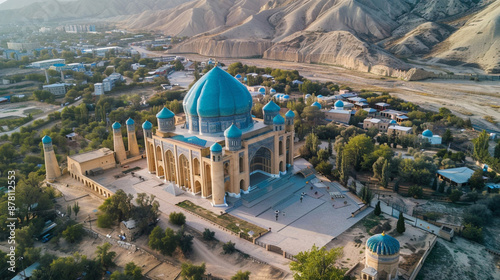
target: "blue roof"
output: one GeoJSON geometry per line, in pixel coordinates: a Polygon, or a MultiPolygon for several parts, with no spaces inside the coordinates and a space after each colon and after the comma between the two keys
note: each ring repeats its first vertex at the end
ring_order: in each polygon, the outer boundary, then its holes
{"type": "Polygon", "coordinates": [[[267,103],[269,104],[266,104],[263,108],[264,111],[267,111],[276,112],[280,110],[280,108],[276,103],[275,104],[272,100],[267,103]]]}
{"type": "Polygon", "coordinates": [[[306,94],[305,97],[306,99],[312,96],[310,95],[312,94],[306,94]]]}
{"type": "Polygon", "coordinates": [[[378,234],[371,237],[367,240],[366,245],[370,251],[379,255],[393,255],[399,252],[400,248],[400,244],[398,240],[384,233],[378,234]]]}
{"type": "Polygon", "coordinates": [[[315,102],[310,106],[315,106],[319,108],[320,110],[322,108],[321,104],[317,102],[315,102]]]}
{"type": "Polygon", "coordinates": [[[176,115],[173,112],[168,109],[168,108],[165,107],[155,116],[159,119],[165,119],[172,118],[176,115]]]}
{"type": "Polygon", "coordinates": [[[127,118],[126,125],[134,125],[135,123],[135,121],[133,119],[129,118],[128,120],[127,118]]]}
{"type": "Polygon", "coordinates": [[[271,88],[270,91],[272,93],[276,93],[276,90],[273,88],[271,88]]]}
{"type": "Polygon", "coordinates": [[[273,118],[273,124],[280,125],[285,123],[285,121],[283,117],[279,114],[277,115],[273,118]]]}
{"type": "Polygon", "coordinates": [[[199,79],[188,92],[183,101],[184,110],[187,115],[205,117],[210,117],[231,116],[235,115],[246,114],[250,112],[252,107],[252,96],[245,86],[227,72],[218,67],[215,67],[199,79]]]}
{"type": "Polygon", "coordinates": [[[43,144],[47,144],[52,143],[52,139],[47,135],[46,135],[42,138],[42,142],[43,144]]]}
{"type": "Polygon", "coordinates": [[[121,128],[121,124],[117,122],[115,122],[114,124],[113,122],[112,128],[115,129],[120,129],[121,128]]]}
{"type": "Polygon", "coordinates": [[[242,135],[242,131],[234,124],[232,124],[229,128],[225,130],[224,135],[225,137],[230,138],[240,138],[242,135]]]}
{"type": "Polygon", "coordinates": [[[433,137],[433,133],[428,129],[426,130],[422,133],[422,136],[427,137],[433,137]]]}
{"type": "Polygon", "coordinates": [[[334,106],[337,107],[344,107],[344,105],[343,101],[339,100],[336,102],[335,102],[334,106]]]}
{"type": "Polygon", "coordinates": [[[286,118],[293,118],[295,117],[295,113],[291,110],[289,110],[285,115],[286,118]]]}
{"type": "Polygon", "coordinates": [[[260,88],[259,91],[261,93],[265,93],[266,91],[266,89],[264,88],[260,88]]]}
{"type": "Polygon", "coordinates": [[[210,151],[213,152],[222,152],[222,146],[220,144],[216,143],[215,143],[210,147],[210,151]]]}
{"type": "Polygon", "coordinates": [[[206,145],[207,141],[199,138],[195,136],[187,137],[185,137],[181,135],[177,135],[177,136],[172,137],[172,139],[188,143],[193,144],[204,147],[206,145]]]}
{"type": "Polygon", "coordinates": [[[289,95],[284,95],[283,98],[285,99],[289,99],[290,98],[289,95]]]}
{"type": "Polygon", "coordinates": [[[390,124],[396,124],[398,123],[394,120],[392,120],[391,119],[390,124]]]}
{"type": "Polygon", "coordinates": [[[142,128],[146,130],[151,130],[153,126],[152,123],[147,120],[142,124],[142,128]]]}
{"type": "Polygon", "coordinates": [[[316,97],[321,98],[323,97],[323,95],[319,95],[316,97]]]}
{"type": "Polygon", "coordinates": [[[234,76],[236,77],[234,78],[240,79],[243,77],[239,74],[238,74],[234,76]]]}

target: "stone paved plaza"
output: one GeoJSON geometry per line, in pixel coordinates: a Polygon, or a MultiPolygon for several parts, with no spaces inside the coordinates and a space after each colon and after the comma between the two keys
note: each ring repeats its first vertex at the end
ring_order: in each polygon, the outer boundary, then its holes
{"type": "MultiPolygon", "coordinates": [[[[350,214],[359,209],[362,204],[360,200],[337,183],[322,182],[313,175],[305,179],[301,174],[291,175],[305,166],[303,162],[298,162],[293,170],[289,170],[289,173],[271,181],[263,187],[273,190],[262,195],[253,195],[259,190],[253,190],[247,195],[243,195],[241,201],[234,207],[217,207],[212,207],[209,200],[182,191],[176,188],[178,196],[174,196],[172,191],[174,188],[168,183],[147,172],[145,159],[131,163],[126,167],[111,169],[102,174],[91,178],[114,192],[119,189],[123,189],[127,193],[136,194],[142,192],[155,195],[161,206],[160,210],[165,213],[180,210],[174,204],[185,200],[189,200],[201,206],[218,214],[222,211],[228,211],[233,215],[253,223],[264,228],[271,228],[271,232],[261,237],[259,241],[281,247],[285,251],[293,254],[310,249],[313,245],[322,246],[326,244],[356,223],[370,212],[370,208],[353,218],[350,214]],[[116,179],[114,175],[121,175],[123,171],[135,167],[142,168],[116,179]],[[332,199],[332,195],[336,195],[340,197],[332,199]],[[279,211],[277,221],[275,211],[279,211]]],[[[234,202],[239,199],[229,198],[228,202],[234,202]]]]}

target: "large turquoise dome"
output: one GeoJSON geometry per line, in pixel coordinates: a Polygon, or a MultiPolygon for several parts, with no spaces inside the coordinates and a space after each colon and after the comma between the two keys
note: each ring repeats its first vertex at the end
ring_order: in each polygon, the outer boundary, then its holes
{"type": "Polygon", "coordinates": [[[426,130],[422,133],[422,136],[427,137],[433,137],[433,133],[428,129],[426,130]]]}
{"type": "Polygon", "coordinates": [[[184,110],[187,115],[211,118],[215,117],[239,115],[249,113],[252,107],[252,97],[246,87],[235,78],[225,71],[218,67],[214,68],[197,81],[189,91],[185,97],[183,102],[184,110]]]}
{"type": "Polygon", "coordinates": [[[373,253],[380,255],[394,255],[400,251],[400,244],[398,240],[384,233],[378,234],[373,236],[368,239],[366,243],[366,247],[373,253]]]}

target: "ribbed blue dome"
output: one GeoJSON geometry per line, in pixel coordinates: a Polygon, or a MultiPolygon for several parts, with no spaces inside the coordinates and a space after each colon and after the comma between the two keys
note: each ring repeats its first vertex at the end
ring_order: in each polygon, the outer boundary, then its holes
{"type": "Polygon", "coordinates": [[[234,124],[232,124],[229,128],[225,130],[224,135],[225,137],[230,138],[240,138],[242,135],[242,131],[234,124]]]}
{"type": "Polygon", "coordinates": [[[235,76],[236,79],[240,79],[243,77],[239,74],[238,74],[236,75],[235,76]]]}
{"type": "Polygon", "coordinates": [[[142,128],[146,130],[151,130],[153,126],[152,123],[147,120],[142,124],[142,128]]]}
{"type": "Polygon", "coordinates": [[[321,104],[317,102],[315,102],[310,106],[315,106],[319,108],[320,110],[322,108],[321,104]]]}
{"type": "Polygon", "coordinates": [[[121,124],[117,122],[115,122],[114,124],[113,122],[112,128],[115,129],[120,129],[121,128],[121,124]]]}
{"type": "Polygon", "coordinates": [[[135,123],[135,121],[133,119],[129,118],[128,120],[127,118],[126,125],[134,125],[135,123]]]}
{"type": "Polygon", "coordinates": [[[247,114],[251,111],[252,105],[252,99],[251,95],[245,86],[225,71],[218,67],[215,67],[197,81],[189,91],[183,101],[183,105],[185,113],[190,116],[209,117],[231,116],[243,114],[247,114]]]}
{"type": "Polygon", "coordinates": [[[321,98],[323,97],[323,95],[319,95],[316,97],[321,98]]]}
{"type": "Polygon", "coordinates": [[[159,119],[165,119],[172,118],[176,115],[173,112],[168,109],[168,108],[165,107],[155,116],[159,119]]]}
{"type": "Polygon", "coordinates": [[[269,104],[266,104],[263,108],[264,111],[275,112],[280,111],[280,107],[275,103],[272,100],[267,103],[269,104]]]}
{"type": "Polygon", "coordinates": [[[271,88],[270,91],[270,93],[276,93],[276,90],[273,88],[271,88]]]}
{"type": "Polygon", "coordinates": [[[433,133],[428,129],[426,130],[422,133],[422,136],[427,137],[433,137],[433,133]]]}
{"type": "Polygon", "coordinates": [[[215,143],[210,147],[210,151],[213,152],[222,152],[222,146],[220,144],[216,143],[215,143]]]}
{"type": "Polygon", "coordinates": [[[290,98],[289,95],[284,95],[283,98],[285,99],[289,99],[290,98]]]}
{"type": "Polygon", "coordinates": [[[286,118],[293,118],[295,117],[295,113],[291,110],[289,110],[285,115],[286,118]]]}
{"type": "Polygon", "coordinates": [[[384,233],[378,234],[371,237],[367,240],[366,246],[370,251],[379,255],[393,255],[399,252],[400,248],[400,244],[398,240],[384,233]]]}
{"type": "Polygon", "coordinates": [[[265,93],[266,91],[266,89],[264,88],[260,88],[259,91],[261,93],[265,93]]]}
{"type": "Polygon", "coordinates": [[[337,107],[344,107],[344,105],[343,101],[339,100],[335,102],[334,106],[337,107]]]}
{"type": "Polygon", "coordinates": [[[396,124],[398,123],[394,120],[392,120],[391,119],[390,124],[396,124]]]}
{"type": "Polygon", "coordinates": [[[42,139],[42,143],[44,144],[48,144],[52,143],[52,139],[47,135],[45,135],[42,139]]]}
{"type": "Polygon", "coordinates": [[[284,124],[285,122],[284,118],[279,114],[277,115],[273,118],[273,124],[280,125],[284,124]]]}

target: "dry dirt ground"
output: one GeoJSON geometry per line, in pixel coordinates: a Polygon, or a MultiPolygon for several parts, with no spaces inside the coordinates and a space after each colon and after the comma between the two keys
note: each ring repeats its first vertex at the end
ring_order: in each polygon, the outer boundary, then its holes
{"type": "MultiPolygon", "coordinates": [[[[328,249],[339,247],[343,247],[343,255],[337,264],[341,267],[350,269],[359,263],[359,264],[350,275],[360,279],[360,271],[364,269],[366,242],[373,234],[367,229],[367,225],[371,226],[376,224],[381,225],[385,224],[386,234],[395,237],[401,244],[399,274],[411,274],[421,257],[429,247],[429,243],[434,239],[433,235],[408,225],[406,227],[406,232],[402,235],[396,232],[396,227],[397,219],[382,214],[383,217],[379,223],[367,222],[374,219],[374,214],[370,214],[351,228],[343,233],[325,246],[328,249]]],[[[381,233],[383,229],[380,226],[375,233],[381,233]]]]}
{"type": "MultiPolygon", "coordinates": [[[[335,66],[328,65],[310,64],[260,59],[221,59],[226,65],[239,61],[245,64],[261,67],[268,67],[292,70],[298,70],[301,75],[310,80],[327,81],[332,81],[342,85],[347,85],[357,91],[363,89],[381,92],[386,91],[405,100],[413,102],[429,110],[437,110],[441,107],[447,107],[459,116],[465,118],[470,117],[474,124],[494,130],[500,130],[498,126],[484,120],[483,116],[492,116],[495,120],[500,121],[500,82],[484,81],[478,82],[463,80],[429,80],[413,82],[402,81],[394,78],[384,77],[368,73],[359,72],[335,66]]],[[[202,61],[207,60],[207,57],[193,54],[183,55],[192,60],[202,61]]]]}
{"type": "MultiPolygon", "coordinates": [[[[265,264],[259,264],[241,253],[234,253],[230,255],[224,255],[221,242],[205,242],[197,232],[188,232],[195,236],[192,254],[186,259],[181,254],[177,254],[172,257],[164,257],[174,265],[163,263],[154,258],[140,252],[141,251],[131,252],[118,246],[113,246],[112,250],[117,252],[116,264],[122,269],[128,262],[133,261],[138,265],[143,267],[143,272],[147,272],[147,276],[157,280],[174,279],[180,271],[180,264],[187,261],[197,264],[206,263],[206,272],[227,280],[239,270],[251,272],[251,279],[261,280],[274,279],[291,279],[290,275],[265,264]]],[[[100,229],[96,227],[95,220],[98,206],[102,204],[103,199],[93,194],[87,195],[89,193],[82,187],[77,185],[67,176],[60,179],[56,186],[64,195],[56,200],[61,212],[66,212],[67,205],[73,205],[78,200],[80,211],[76,220],[84,223],[85,227],[89,227],[88,223],[89,215],[92,222],[92,229],[103,235],[109,234],[116,239],[119,232],[119,228],[107,229],[100,229]]],[[[52,248],[53,244],[48,246],[53,250],[57,250],[62,255],[72,254],[77,251],[88,256],[93,256],[97,246],[104,244],[104,240],[87,237],[77,248],[67,245],[62,238],[59,246],[52,248]]],[[[167,215],[161,215],[158,225],[163,228],[170,227],[177,231],[178,227],[169,223],[167,215]]],[[[148,236],[143,236],[132,243],[142,248],[147,248],[148,236]]]]}

